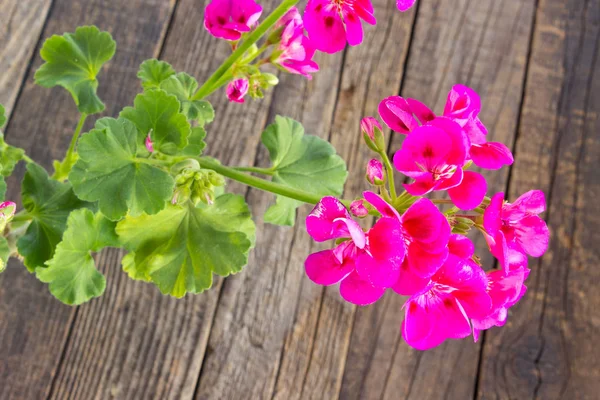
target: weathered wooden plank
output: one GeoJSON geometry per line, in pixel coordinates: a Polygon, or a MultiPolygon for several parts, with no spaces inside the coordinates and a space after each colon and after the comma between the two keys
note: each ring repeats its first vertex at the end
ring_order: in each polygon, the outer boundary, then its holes
{"type": "MultiPolygon", "coordinates": [[[[46,286],[41,284],[21,266],[14,263],[0,278],[0,344],[0,398],[36,399],[48,396],[66,343],[70,343],[70,328],[77,313],[76,309],[62,305],[49,294],[46,286]]],[[[131,1],[126,4],[120,1],[55,1],[43,34],[45,38],[55,33],[74,30],[78,25],[94,23],[112,33],[120,46],[115,58],[100,75],[100,95],[107,103],[107,115],[115,115],[121,107],[131,102],[138,87],[135,79],[138,64],[144,59],[157,53],[173,4],[157,0],[131,1]]],[[[36,56],[34,67],[27,78],[26,84],[17,105],[7,133],[10,142],[26,149],[30,156],[46,167],[50,167],[52,159],[61,157],[67,147],[78,118],[77,111],[69,94],[60,88],[49,90],[33,85],[33,71],[42,61],[36,56]]],[[[66,368],[59,371],[54,394],[60,397],[70,392],[79,398],[88,398],[95,394],[99,384],[108,380],[95,367],[114,351],[115,344],[96,335],[89,335],[82,339],[76,325],[71,345],[74,350],[66,352],[66,368]],[[78,363],[71,364],[73,357],[78,363]]],[[[111,291],[119,290],[116,280],[125,278],[117,269],[116,252],[107,252],[100,260],[101,267],[109,276],[109,291],[104,299],[83,307],[80,314],[84,317],[90,310],[100,308],[108,302],[120,300],[121,314],[142,318],[134,313],[128,313],[129,302],[111,297],[111,291]]],[[[104,308],[103,318],[88,321],[100,331],[116,327],[105,323],[115,316],[104,308]]],[[[127,324],[121,324],[106,337],[112,338],[116,335],[126,337],[127,324]]],[[[11,181],[10,198],[18,198],[16,179],[11,181]]],[[[140,371],[133,369],[111,379],[115,382],[140,371]]],[[[129,344],[135,346],[139,337],[129,337],[129,344]]],[[[113,382],[109,380],[104,387],[109,394],[113,382]]],[[[146,319],[147,323],[153,325],[163,322],[146,319]]],[[[145,312],[152,312],[154,308],[147,306],[145,312]]],[[[137,360],[137,353],[128,356],[137,360]]],[[[117,361],[110,366],[116,370],[117,361]]]]}
{"type": "MultiPolygon", "coordinates": [[[[490,140],[500,141],[510,146],[514,141],[520,106],[523,80],[535,1],[506,1],[501,3],[491,0],[466,0],[460,1],[438,0],[420,3],[406,74],[403,83],[402,95],[419,99],[441,113],[448,92],[454,83],[464,83],[476,89],[482,96],[482,118],[490,130],[490,140]]],[[[449,342],[427,352],[419,352],[409,348],[401,339],[399,327],[405,313],[401,308],[405,298],[390,292],[375,306],[358,309],[354,326],[342,391],[343,398],[391,398],[437,399],[441,397],[462,399],[473,397],[480,347],[468,339],[458,342],[449,342]]],[[[486,173],[491,191],[504,189],[508,171],[486,173]]],[[[391,148],[392,152],[401,147],[402,135],[395,135],[392,139],[391,148]]],[[[485,255],[487,251],[483,240],[477,240],[479,253],[485,255]]],[[[492,257],[482,258],[487,267],[493,267],[492,257]]],[[[395,93],[387,92],[378,94],[382,97],[395,93]]]]}
{"type": "Polygon", "coordinates": [[[0,104],[4,105],[8,115],[10,115],[20,89],[35,48],[39,39],[41,31],[52,1],[48,0],[27,0],[23,1],[13,0],[0,0],[0,6],[3,16],[0,26],[0,104]]]}
{"type": "Polygon", "coordinates": [[[596,344],[600,330],[598,315],[600,296],[598,292],[600,252],[598,248],[600,225],[598,196],[600,192],[600,179],[597,169],[600,164],[600,68],[600,1],[575,1],[544,0],[539,3],[523,111],[516,151],[518,162],[513,169],[509,192],[511,201],[527,190],[538,188],[546,192],[548,203],[548,221],[552,233],[549,250],[543,258],[531,261],[532,272],[528,281],[529,292],[510,316],[506,327],[492,330],[486,335],[478,397],[487,398],[597,399],[600,388],[600,351],[596,344]]]}

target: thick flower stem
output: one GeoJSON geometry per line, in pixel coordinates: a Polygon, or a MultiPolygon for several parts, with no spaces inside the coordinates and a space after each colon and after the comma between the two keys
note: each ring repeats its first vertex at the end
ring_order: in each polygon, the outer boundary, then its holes
{"type": "Polygon", "coordinates": [[[384,162],[388,178],[390,193],[392,200],[392,201],[396,199],[397,195],[396,196],[396,191],[394,179],[394,171],[388,156],[387,155],[383,150],[380,154],[384,162]]]}
{"type": "Polygon", "coordinates": [[[69,148],[66,154],[65,159],[67,159],[72,156],[72,155],[75,150],[76,145],[80,134],[85,122],[88,115],[86,113],[82,113],[81,115],[75,131],[72,138],[69,148]]]}
{"type": "Polygon", "coordinates": [[[216,83],[218,83],[221,77],[230,70],[230,69],[246,52],[250,48],[292,7],[300,0],[285,0],[246,38],[236,49],[196,92],[191,100],[199,100],[209,95],[217,89],[216,83]]]}
{"type": "Polygon", "coordinates": [[[264,175],[272,176],[274,174],[273,170],[267,168],[253,167],[232,167],[232,169],[243,172],[252,172],[264,175]]]}
{"type": "MultiPolygon", "coordinates": [[[[209,169],[214,171],[228,178],[252,187],[310,204],[316,204],[321,200],[322,196],[315,195],[267,180],[250,175],[235,168],[224,166],[213,160],[201,157],[196,159],[202,168],[209,169]]],[[[349,208],[350,202],[346,200],[341,201],[349,208]]]]}

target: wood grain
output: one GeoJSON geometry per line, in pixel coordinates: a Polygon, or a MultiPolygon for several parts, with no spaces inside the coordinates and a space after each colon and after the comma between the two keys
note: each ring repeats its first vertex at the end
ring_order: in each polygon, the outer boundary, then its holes
{"type": "Polygon", "coordinates": [[[599,132],[600,94],[599,48],[600,44],[600,2],[545,0],[539,3],[524,104],[516,151],[518,161],[512,172],[509,194],[511,201],[527,190],[538,188],[546,193],[548,205],[547,219],[552,233],[549,250],[543,258],[531,261],[532,272],[528,280],[529,291],[521,303],[512,311],[506,327],[489,331],[485,344],[478,396],[482,398],[596,399],[600,390],[600,360],[596,344],[600,331],[598,287],[600,276],[597,266],[600,259],[599,242],[600,207],[597,198],[600,191],[600,180],[597,170],[600,161],[599,132]]]}
{"type": "Polygon", "coordinates": [[[20,89],[35,48],[40,37],[41,31],[51,4],[53,0],[0,0],[0,9],[3,15],[0,27],[0,104],[4,105],[8,116],[10,115],[20,89]]]}
{"type": "MultiPolygon", "coordinates": [[[[437,112],[441,112],[448,92],[455,83],[470,85],[482,95],[482,119],[490,131],[490,140],[499,141],[511,146],[514,140],[520,107],[523,82],[535,1],[508,1],[501,3],[492,0],[462,1],[438,0],[420,3],[418,15],[402,89],[402,96],[415,98],[428,104],[437,112]]],[[[405,299],[390,291],[381,302],[373,306],[358,309],[354,326],[342,392],[344,398],[390,398],[438,399],[441,393],[451,399],[472,398],[475,388],[480,346],[469,339],[447,342],[435,349],[424,352],[413,350],[404,343],[400,335],[400,325],[404,315],[402,306],[405,299]]],[[[508,175],[506,171],[486,173],[491,192],[503,190],[508,175]]],[[[391,145],[392,153],[401,146],[402,136],[395,133],[391,145]]],[[[479,255],[489,253],[481,239],[477,242],[479,255]]],[[[488,269],[493,266],[493,258],[488,256],[483,259],[488,269]]]]}
{"type": "MultiPolygon", "coordinates": [[[[40,283],[20,265],[14,263],[0,278],[0,350],[0,399],[43,399],[51,393],[61,398],[73,392],[77,398],[86,398],[101,389],[111,392],[107,386],[95,386],[104,382],[95,366],[105,361],[112,364],[106,370],[114,373],[119,362],[104,357],[113,351],[115,344],[93,335],[88,336],[79,323],[73,327],[73,334],[71,338],[71,327],[77,313],[76,309],[61,304],[50,295],[46,286],[40,283]],[[71,349],[65,353],[65,368],[56,371],[61,364],[65,344],[71,344],[71,349]],[[50,390],[56,378],[56,390],[50,390]],[[90,381],[81,378],[89,374],[90,381]]],[[[102,29],[110,31],[118,43],[119,48],[114,60],[107,65],[99,76],[100,84],[99,94],[107,103],[106,115],[114,115],[125,105],[131,102],[138,88],[135,76],[138,64],[158,51],[157,44],[161,42],[173,4],[154,0],[131,1],[124,5],[119,1],[56,1],[43,32],[44,37],[74,30],[78,25],[94,23],[102,29]]],[[[9,142],[24,148],[32,158],[49,168],[52,159],[61,157],[67,147],[78,118],[77,111],[69,94],[61,88],[45,89],[33,85],[33,73],[42,60],[36,55],[34,66],[27,79],[7,132],[9,142]]],[[[125,279],[119,270],[115,252],[107,252],[100,260],[101,269],[108,274],[109,288],[105,297],[82,308],[81,315],[85,317],[90,310],[101,308],[107,303],[118,302],[124,310],[128,304],[110,293],[118,288],[116,280],[125,279]]],[[[122,323],[106,336],[112,339],[116,335],[126,338],[128,326],[122,323]]],[[[103,318],[86,321],[101,331],[110,330],[103,318]]],[[[9,199],[17,199],[17,179],[10,179],[9,199]]],[[[116,377],[121,380],[137,370],[133,369],[116,377]]],[[[116,318],[120,313],[107,313],[105,318],[116,318]]],[[[147,320],[152,326],[162,321],[147,320]]],[[[135,344],[138,338],[134,336],[129,344],[135,344]]],[[[152,312],[152,307],[145,307],[145,311],[152,312]]]]}

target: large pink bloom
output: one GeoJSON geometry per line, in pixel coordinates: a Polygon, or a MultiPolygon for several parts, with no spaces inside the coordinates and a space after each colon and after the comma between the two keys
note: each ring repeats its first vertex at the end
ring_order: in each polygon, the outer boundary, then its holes
{"type": "Polygon", "coordinates": [[[206,29],[215,37],[234,41],[240,39],[242,33],[249,32],[258,20],[262,12],[262,7],[252,0],[214,0],[206,6],[204,24],[206,29]]]}
{"type": "Polygon", "coordinates": [[[506,165],[511,165],[514,160],[512,153],[504,144],[497,142],[487,142],[486,136],[488,132],[486,128],[478,116],[481,108],[481,104],[479,96],[474,90],[466,86],[458,84],[454,86],[450,92],[444,110],[444,116],[450,118],[459,124],[464,130],[470,140],[469,156],[477,166],[488,169],[499,169],[506,165]]]}
{"type": "Polygon", "coordinates": [[[318,50],[328,53],[334,53],[343,50],[347,43],[353,46],[360,44],[363,40],[363,32],[361,19],[372,25],[376,24],[376,20],[373,14],[373,9],[370,0],[309,0],[304,15],[304,24],[310,38],[318,50]]]}
{"type": "Polygon", "coordinates": [[[315,48],[311,41],[304,34],[304,25],[297,8],[293,7],[278,23],[279,27],[283,27],[277,51],[273,53],[274,55],[273,63],[280,66],[289,72],[302,75],[309,79],[313,78],[309,75],[319,70],[318,64],[312,60],[315,52],[315,48]]]}
{"type": "Polygon", "coordinates": [[[550,233],[545,221],[537,215],[545,211],[546,206],[544,194],[538,190],[533,190],[522,195],[513,203],[504,203],[504,193],[498,193],[493,196],[484,214],[484,227],[487,233],[486,238],[491,252],[499,261],[504,270],[508,272],[511,268],[527,265],[527,255],[540,258],[546,251],[548,246],[550,233]]]}
{"type": "Polygon", "coordinates": [[[341,238],[348,239],[333,249],[310,254],[305,263],[306,273],[313,282],[323,285],[332,285],[340,282],[340,293],[345,300],[358,305],[366,305],[377,301],[383,294],[386,288],[390,287],[399,279],[400,267],[405,255],[405,250],[399,222],[396,218],[382,218],[365,234],[361,228],[350,216],[343,204],[333,197],[325,197],[315,207],[306,220],[307,232],[318,242],[341,238]]]}
{"type": "Polygon", "coordinates": [[[457,207],[467,210],[477,207],[484,198],[487,188],[486,182],[482,175],[471,171],[464,172],[463,167],[466,162],[468,146],[468,141],[459,125],[448,118],[438,117],[427,124],[414,129],[404,142],[402,148],[394,154],[394,166],[402,173],[414,179],[414,183],[404,185],[405,189],[414,196],[421,196],[433,191],[446,190],[457,207]]]}
{"type": "Polygon", "coordinates": [[[424,350],[437,346],[447,339],[458,339],[468,337],[472,332],[470,320],[484,318],[489,314],[493,303],[487,292],[487,278],[485,272],[473,261],[450,255],[440,270],[433,276],[429,285],[420,292],[412,296],[405,305],[405,318],[402,324],[402,336],[409,345],[420,350],[424,350]]]}
{"type": "Polygon", "coordinates": [[[483,318],[472,318],[474,340],[478,341],[481,331],[488,329],[494,326],[503,326],[506,322],[508,315],[508,309],[517,303],[523,297],[526,292],[527,288],[524,283],[528,276],[530,271],[524,267],[519,267],[507,273],[501,270],[496,270],[488,272],[487,277],[488,281],[487,288],[487,292],[493,302],[489,314],[483,318]]]}

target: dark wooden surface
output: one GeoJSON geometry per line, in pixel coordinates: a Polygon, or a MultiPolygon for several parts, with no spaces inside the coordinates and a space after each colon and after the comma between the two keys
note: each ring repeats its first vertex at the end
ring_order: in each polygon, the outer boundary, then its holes
{"type": "MultiPolygon", "coordinates": [[[[281,75],[281,84],[261,101],[230,105],[220,92],[212,98],[219,117],[209,130],[209,153],[234,164],[265,165],[267,156],[257,143],[261,130],[278,113],[301,120],[308,132],[330,139],[348,163],[351,176],[345,191],[348,197],[364,191],[363,167],[369,156],[361,142],[357,123],[363,115],[375,114],[379,99],[395,94],[418,98],[440,110],[453,83],[466,83],[482,94],[483,118],[493,139],[513,147],[517,160],[514,168],[487,174],[493,191],[506,191],[512,199],[530,188],[540,188],[547,194],[551,244],[547,255],[533,262],[528,295],[511,312],[507,326],[487,331],[478,345],[468,340],[448,342],[429,352],[412,351],[399,337],[402,299],[390,293],[376,305],[359,309],[341,301],[335,288],[318,288],[303,275],[303,259],[318,248],[303,231],[302,221],[309,209],[302,208],[296,228],[273,227],[257,219],[258,243],[243,274],[217,280],[209,292],[179,300],[163,297],[153,286],[129,280],[120,269],[121,251],[102,252],[98,262],[109,283],[104,296],[76,309],[64,306],[50,296],[47,289],[15,262],[0,277],[0,400],[9,399],[380,399],[598,399],[600,395],[600,66],[600,0],[419,0],[417,8],[403,15],[395,9],[395,0],[374,0],[379,25],[367,28],[364,45],[333,55],[317,55],[321,70],[311,82],[297,76],[281,75]]],[[[135,75],[140,61],[157,56],[204,80],[227,54],[226,46],[206,33],[202,25],[204,0],[0,0],[0,100],[9,110],[8,140],[25,149],[46,167],[65,150],[78,116],[69,96],[61,89],[46,90],[33,85],[33,70],[42,63],[37,53],[43,38],[91,23],[111,32],[118,43],[117,55],[101,75],[100,95],[108,105],[105,115],[113,115],[132,101],[139,88],[135,75]]],[[[232,184],[231,190],[245,195],[257,216],[273,201],[270,196],[232,184]]],[[[12,180],[11,196],[18,199],[17,180],[12,180]]],[[[398,148],[400,137],[391,137],[390,150],[398,148]]],[[[273,9],[277,0],[264,0],[265,9],[273,9]]],[[[493,258],[485,256],[486,265],[493,266],[493,258]]],[[[485,244],[480,240],[477,245],[485,255],[485,244]]]]}

